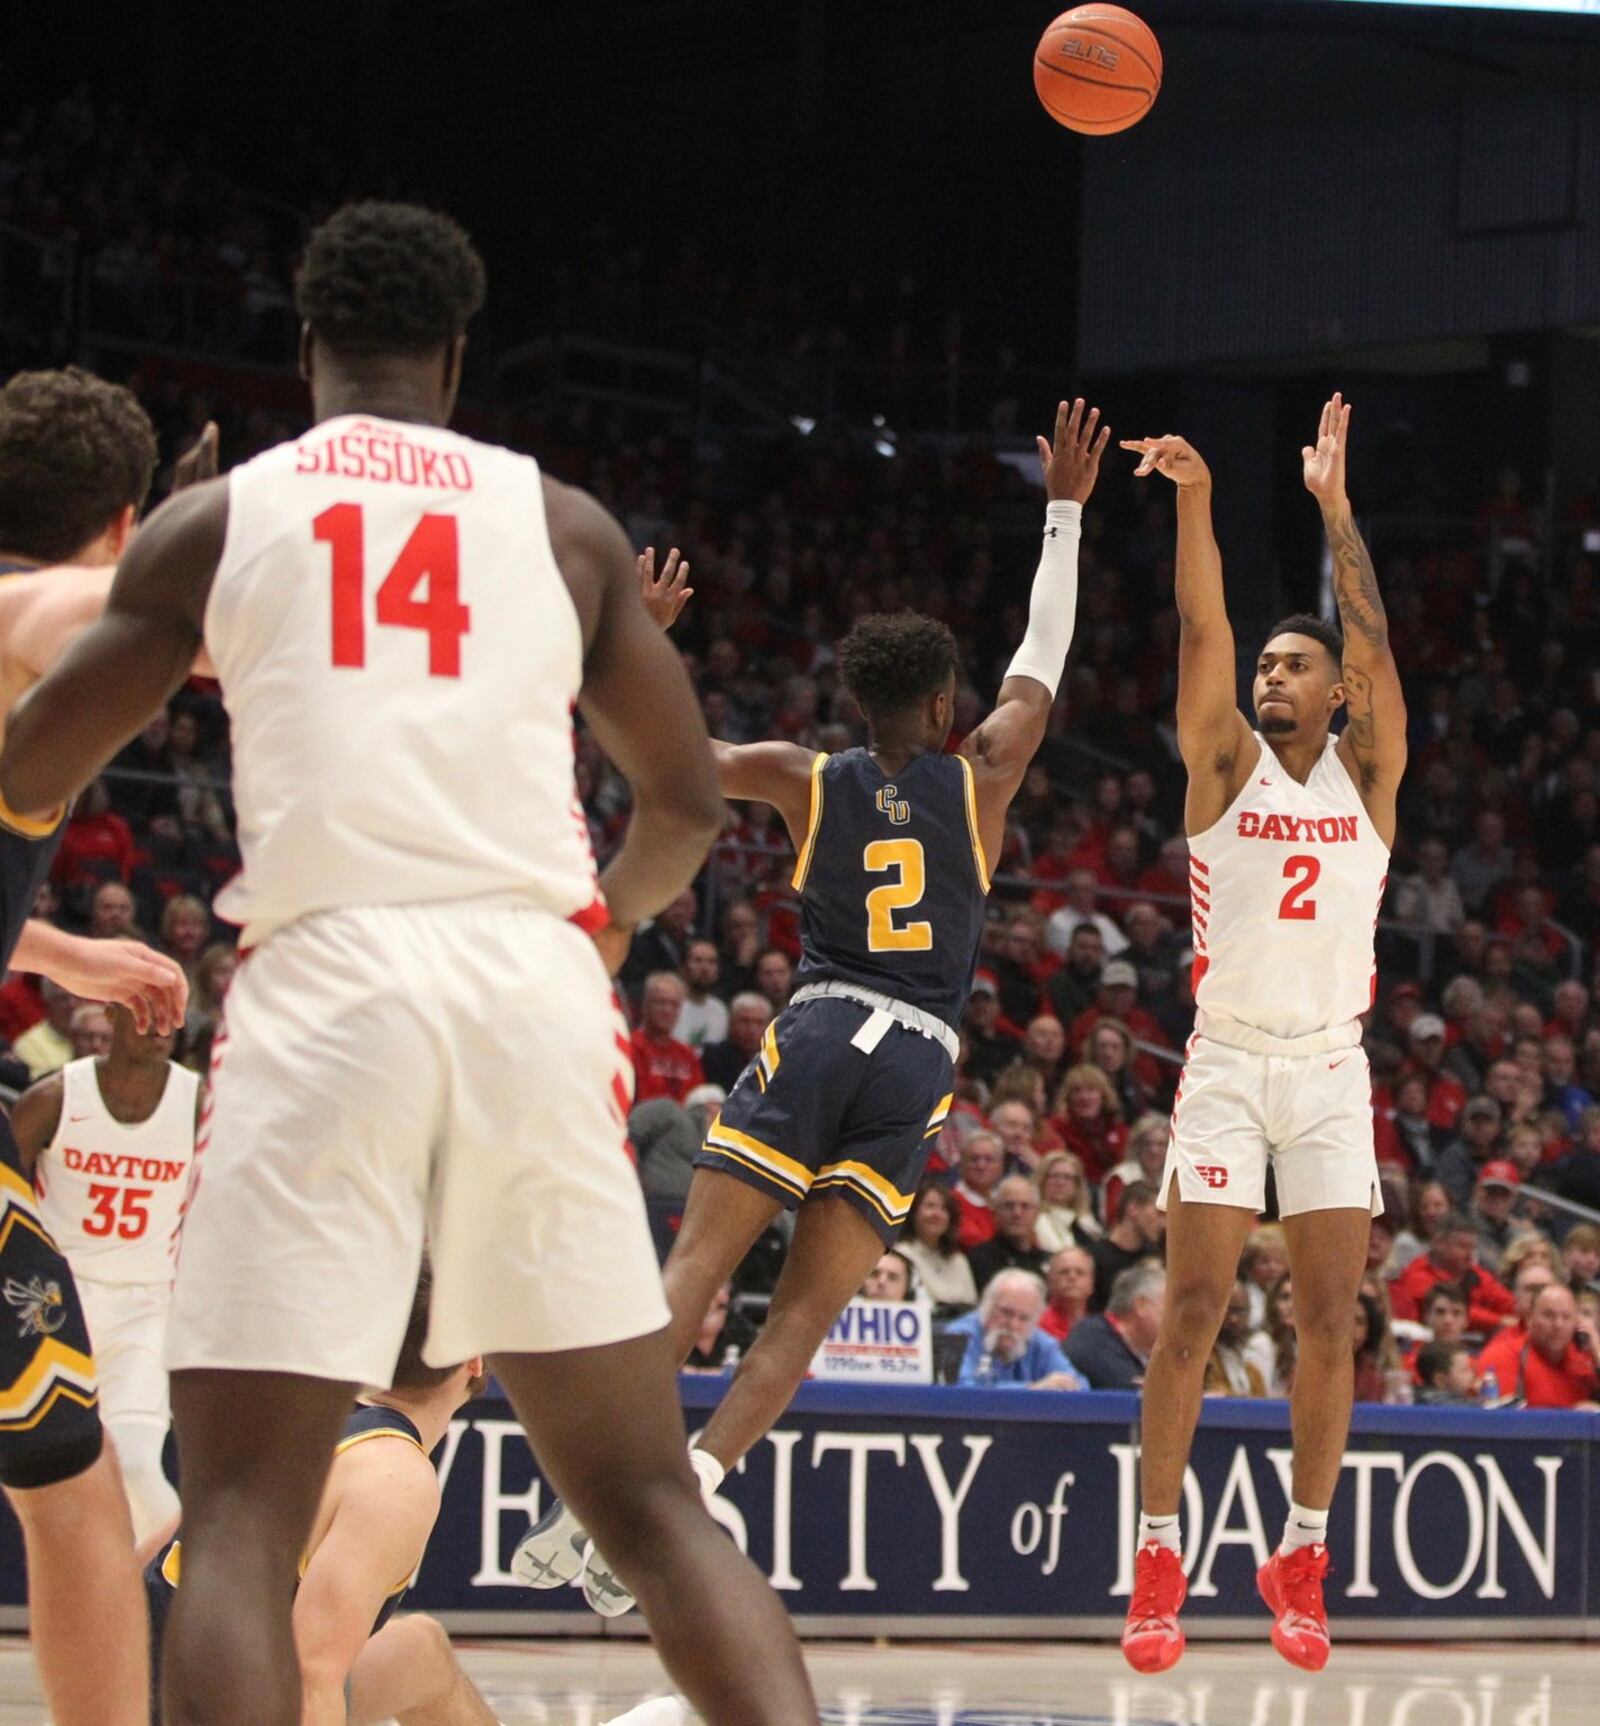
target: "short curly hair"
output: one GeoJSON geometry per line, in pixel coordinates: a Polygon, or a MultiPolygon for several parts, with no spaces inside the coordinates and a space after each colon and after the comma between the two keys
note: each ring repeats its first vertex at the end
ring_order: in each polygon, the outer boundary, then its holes
{"type": "Polygon", "coordinates": [[[1344,638],[1338,626],[1311,613],[1297,613],[1285,617],[1276,622],[1268,632],[1266,643],[1286,633],[1303,635],[1320,642],[1331,656],[1336,672],[1342,672],[1344,652],[1344,638]]]}
{"type": "Polygon", "coordinates": [[[838,646],[838,666],[846,686],[870,722],[906,711],[942,687],[959,665],[955,637],[944,623],[914,612],[866,616],[858,621],[838,646]]]}
{"type": "Polygon", "coordinates": [[[139,511],[148,495],[157,462],[157,441],[150,419],[130,391],[74,366],[62,369],[17,373],[0,392],[0,551],[46,564],[65,561],[94,541],[128,505],[139,511]]]}
{"type": "Polygon", "coordinates": [[[366,201],[343,206],[312,232],[295,279],[295,307],[314,337],[334,352],[422,354],[441,348],[463,332],[485,300],[486,279],[483,261],[465,231],[451,217],[413,204],[366,201]]]}

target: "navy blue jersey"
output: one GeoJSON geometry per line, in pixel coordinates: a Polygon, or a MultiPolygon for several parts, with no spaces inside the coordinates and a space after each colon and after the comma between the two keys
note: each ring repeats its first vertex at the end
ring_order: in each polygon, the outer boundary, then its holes
{"type": "MultiPolygon", "coordinates": [[[[37,891],[48,876],[59,842],[65,809],[46,820],[32,820],[14,815],[0,798],[0,944],[0,969],[7,965],[31,913],[37,891]]],[[[0,577],[31,570],[31,566],[0,560],[0,577]]]]}
{"type": "MultiPolygon", "coordinates": [[[[162,1646],[173,1594],[180,1585],[182,1570],[181,1527],[171,1540],[150,1559],[143,1573],[151,1627],[151,1726],[158,1726],[162,1646]]],[[[397,1409],[375,1405],[358,1405],[346,1420],[335,1454],[341,1454],[358,1444],[381,1437],[408,1440],[422,1450],[421,1436],[413,1422],[397,1409]]],[[[399,1607],[411,1583],[411,1576],[400,1578],[379,1609],[370,1634],[377,1635],[399,1607]]],[[[303,1576],[308,1561],[303,1558],[299,1569],[303,1576]]]]}
{"type": "Polygon", "coordinates": [[[979,835],[972,767],[964,757],[927,752],[891,779],[863,748],[818,758],[813,769],[809,824],[793,881],[801,893],[801,958],[796,986],[827,981],[851,983],[900,999],[956,1027],[962,1018],[974,975],[989,884],[979,835]]]}

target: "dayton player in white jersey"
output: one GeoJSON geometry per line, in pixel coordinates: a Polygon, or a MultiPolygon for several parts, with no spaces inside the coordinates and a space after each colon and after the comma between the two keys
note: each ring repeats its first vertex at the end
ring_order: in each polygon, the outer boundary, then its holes
{"type": "Polygon", "coordinates": [[[1144,1385],[1141,1463],[1143,1514],[1123,1651],[1139,1671],[1165,1671],[1183,1653],[1180,1506],[1183,1476],[1201,1401],[1204,1367],[1226,1309],[1243,1243],[1263,1203],[1270,1158],[1293,1271],[1298,1359],[1292,1398],[1294,1453],[1291,1502],[1284,1539],[1257,1576],[1277,1649],[1290,1663],[1317,1671],[1330,1652],[1323,1595],[1328,1508],[1340,1473],[1354,1386],[1350,1326],[1378,1193],[1368,1070],[1358,1020],[1374,999],[1374,930],[1394,836],[1396,795],[1405,764],[1405,708],[1374,573],[1344,490],[1350,408],[1336,394],[1324,407],[1317,442],[1303,451],[1305,483],[1320,504],[1331,549],[1343,635],[1316,617],[1288,617],[1273,629],[1256,662],[1254,731],[1236,708],[1234,647],[1210,513],[1210,472],[1182,438],[1139,440],[1140,473],[1161,472],[1178,488],[1179,744],[1190,776],[1186,805],[1196,959],[1196,1027],[1176,1100],[1162,1197],[1168,1208],[1168,1303],[1144,1385]],[[1329,724],[1342,706],[1349,722],[1336,739],[1329,724]]]}
{"type": "Polygon", "coordinates": [[[705,726],[678,657],[646,616],[626,538],[594,501],[544,478],[532,460],[449,432],[468,321],[484,298],[483,264],[453,221],[409,205],[361,204],[342,209],[312,235],[296,284],[315,428],[159,510],[126,553],[105,615],[11,719],[0,782],[27,810],[55,803],[141,728],[205,639],[230,712],[243,870],[222,907],[244,925],[248,956],[231,988],[180,1258],[168,1346],[185,1510],[185,1573],[165,1638],[165,1711],[193,1726],[301,1726],[290,1616],[295,1570],[354,1388],[390,1382],[425,1241],[435,1277],[426,1358],[437,1365],[484,1354],[522,1417],[547,1476],[614,1556],[645,1610],[668,1667],[712,1726],[814,1726],[816,1714],[792,1631],[771,1589],[714,1527],[690,1473],[659,1274],[625,1141],[628,1047],[597,942],[621,958],[631,927],[688,886],[722,823],[705,726]],[[598,884],[573,786],[571,712],[579,702],[598,739],[634,786],[635,812],[623,847],[598,884]]]}
{"type": "Polygon", "coordinates": [[[32,1172],[43,1221],[73,1270],[99,1374],[101,1416],[116,1446],[138,1541],[164,1525],[177,1512],[177,1497],[163,1471],[162,1452],[171,1413],[164,1350],[177,1240],[192,1164],[200,1090],[198,1076],[170,1061],[175,1036],[155,1030],[140,1034],[126,1009],[112,1007],[112,1045],[108,1055],[74,1061],[24,1092],[12,1112],[12,1128],[24,1167],[32,1172]]]}

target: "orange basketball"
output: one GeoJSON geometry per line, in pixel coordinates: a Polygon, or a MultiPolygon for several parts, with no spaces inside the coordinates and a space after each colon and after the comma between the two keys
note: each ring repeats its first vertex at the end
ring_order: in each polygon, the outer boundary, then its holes
{"type": "Polygon", "coordinates": [[[1033,72],[1036,91],[1046,110],[1061,124],[1079,133],[1103,135],[1119,132],[1137,123],[1151,109],[1161,86],[1163,65],[1160,47],[1152,31],[1134,13],[1114,4],[1090,3],[1061,14],[1047,27],[1036,49],[1033,72]]]}

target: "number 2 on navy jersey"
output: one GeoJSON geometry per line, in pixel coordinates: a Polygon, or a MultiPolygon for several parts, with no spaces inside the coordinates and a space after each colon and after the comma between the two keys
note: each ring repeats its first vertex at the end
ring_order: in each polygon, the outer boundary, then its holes
{"type": "Polygon", "coordinates": [[[1284,877],[1292,883],[1280,902],[1279,920],[1316,920],[1317,902],[1305,897],[1318,880],[1321,869],[1320,861],[1313,855],[1296,855],[1286,859],[1283,870],[1284,877]]]}
{"type": "Polygon", "coordinates": [[[930,951],[933,945],[932,924],[920,920],[897,926],[894,914],[914,908],[922,899],[926,888],[925,856],[921,842],[913,839],[874,840],[863,849],[863,867],[868,874],[892,874],[894,878],[866,894],[869,951],[930,951]]]}
{"type": "MultiPolygon", "coordinates": [[[[428,637],[428,675],[455,678],[461,674],[461,638],[471,629],[471,610],[460,601],[458,528],[455,516],[428,512],[421,517],[377,591],[374,611],[378,625],[418,629],[428,637]]],[[[332,587],[332,664],[339,668],[363,668],[366,662],[366,577],[363,510],[359,504],[343,503],[330,506],[313,520],[313,537],[330,547],[332,587]]]]}

